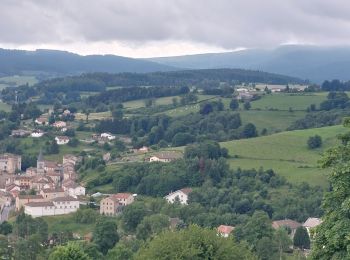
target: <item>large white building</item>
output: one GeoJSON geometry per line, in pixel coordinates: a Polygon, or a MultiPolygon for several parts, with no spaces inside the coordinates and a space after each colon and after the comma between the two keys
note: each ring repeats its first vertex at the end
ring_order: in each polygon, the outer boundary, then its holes
{"type": "Polygon", "coordinates": [[[24,210],[25,214],[30,215],[33,217],[51,216],[67,214],[75,212],[78,210],[80,205],[78,200],[72,197],[58,197],[56,198],[55,198],[50,201],[34,202],[30,202],[24,205],[24,210]]]}
{"type": "Polygon", "coordinates": [[[186,205],[188,201],[188,196],[192,191],[192,189],[190,188],[185,188],[178,190],[167,195],[165,198],[169,203],[173,203],[177,201],[182,204],[186,205]]]}

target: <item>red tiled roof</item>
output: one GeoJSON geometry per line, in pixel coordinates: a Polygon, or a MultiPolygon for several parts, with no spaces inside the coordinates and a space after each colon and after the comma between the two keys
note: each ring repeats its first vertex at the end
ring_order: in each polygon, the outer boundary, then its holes
{"type": "Polygon", "coordinates": [[[30,202],[25,204],[25,206],[34,207],[41,207],[54,206],[53,202],[48,201],[44,201],[42,202],[30,202]]]}
{"type": "Polygon", "coordinates": [[[192,192],[192,188],[184,188],[179,190],[181,191],[185,194],[187,195],[191,193],[192,192]]]}
{"type": "Polygon", "coordinates": [[[134,196],[130,193],[118,193],[111,196],[117,199],[126,199],[130,197],[130,196],[134,196]]]}
{"type": "Polygon", "coordinates": [[[63,192],[65,191],[61,188],[49,189],[50,188],[46,189],[41,190],[45,193],[54,193],[59,192],[63,192]]]}
{"type": "Polygon", "coordinates": [[[281,220],[273,221],[272,223],[272,227],[276,229],[280,228],[281,227],[288,227],[293,230],[298,228],[302,224],[295,221],[288,219],[284,219],[286,220],[281,220]]]}
{"type": "Polygon", "coordinates": [[[78,199],[68,196],[66,197],[57,197],[51,200],[54,201],[58,202],[65,201],[78,201],[78,199]]]}
{"type": "Polygon", "coordinates": [[[311,217],[307,219],[303,225],[305,227],[307,227],[312,228],[317,226],[321,224],[322,222],[322,220],[318,218],[313,218],[311,217]]]}
{"type": "Polygon", "coordinates": [[[42,195],[19,195],[18,198],[21,199],[44,199],[42,195]]]}
{"type": "Polygon", "coordinates": [[[230,234],[234,229],[234,227],[233,226],[221,225],[217,228],[217,229],[219,233],[224,234],[230,234]]]}

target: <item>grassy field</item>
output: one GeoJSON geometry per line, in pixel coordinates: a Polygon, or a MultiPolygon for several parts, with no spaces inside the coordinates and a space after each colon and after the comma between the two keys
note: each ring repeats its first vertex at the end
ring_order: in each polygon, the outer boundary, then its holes
{"type": "MultiPolygon", "coordinates": [[[[135,109],[145,107],[145,99],[140,99],[142,100],[137,100],[125,102],[123,104],[125,109],[135,109]]],[[[164,97],[155,99],[155,104],[158,105],[168,105],[173,103],[172,100],[173,98],[177,98],[177,101],[180,102],[180,96],[171,96],[169,97],[164,97]]],[[[216,97],[213,95],[203,95],[199,94],[198,97],[198,102],[200,102],[204,100],[210,99],[216,97]]],[[[170,110],[169,109],[170,115],[172,110],[170,110]]]]}
{"type": "MultiPolygon", "coordinates": [[[[46,155],[44,154],[45,159],[50,160],[61,162],[64,154],[78,154],[82,151],[90,151],[98,148],[96,148],[82,142],[81,141],[77,147],[73,147],[66,145],[60,145],[59,148],[59,153],[57,154],[46,155]]],[[[26,153],[34,155],[38,154],[41,148],[45,147],[45,143],[51,139],[47,137],[38,138],[26,137],[28,138],[18,139],[20,140],[20,144],[22,149],[26,150],[26,153]]]]}
{"type": "Polygon", "coordinates": [[[289,112],[287,111],[281,111],[251,110],[245,111],[247,110],[239,111],[243,125],[249,123],[253,123],[256,127],[259,133],[262,129],[266,128],[269,134],[286,130],[293,122],[299,119],[304,117],[306,112],[300,111],[289,112]]]}
{"type": "MultiPolygon", "coordinates": [[[[107,112],[91,113],[89,115],[89,120],[101,120],[109,118],[111,118],[111,112],[109,111],[105,111],[107,112]]],[[[80,120],[86,120],[86,115],[82,113],[76,113],[75,115],[75,119],[79,121],[80,120]]]]}
{"type": "MultiPolygon", "coordinates": [[[[145,107],[145,99],[140,99],[142,100],[136,100],[125,102],[123,104],[124,108],[127,109],[135,109],[145,107]]],[[[179,102],[180,98],[179,96],[171,96],[169,97],[164,97],[155,99],[155,104],[158,105],[167,105],[172,104],[172,100],[173,98],[177,98],[179,102]]]]}
{"type": "Polygon", "coordinates": [[[21,85],[27,84],[28,82],[28,85],[33,85],[39,81],[33,76],[16,76],[18,75],[14,76],[0,77],[0,82],[5,85],[11,86],[12,85],[16,86],[21,85]]]}
{"type": "Polygon", "coordinates": [[[251,102],[252,109],[257,109],[268,110],[270,109],[289,110],[290,107],[294,110],[305,110],[311,105],[309,104],[314,104],[318,106],[321,102],[325,100],[328,93],[324,92],[319,93],[312,93],[303,95],[301,94],[278,93],[274,93],[269,95],[265,95],[260,99],[256,101],[251,102]]]}
{"type": "Polygon", "coordinates": [[[10,112],[9,111],[11,110],[11,106],[1,101],[0,102],[0,111],[10,112]]]}
{"type": "Polygon", "coordinates": [[[73,214],[69,214],[67,215],[61,215],[55,216],[43,217],[44,219],[48,224],[48,230],[50,234],[55,233],[59,233],[65,231],[71,231],[72,233],[76,233],[82,236],[83,236],[92,231],[94,227],[94,224],[83,224],[77,223],[74,221],[73,214]]]}
{"type": "Polygon", "coordinates": [[[347,131],[347,129],[341,126],[328,127],[313,129],[286,132],[260,137],[249,139],[225,142],[220,145],[228,149],[231,156],[237,155],[238,158],[228,159],[232,168],[240,168],[247,169],[263,167],[265,169],[273,169],[279,174],[286,177],[290,182],[300,182],[304,181],[316,185],[320,185],[324,187],[327,185],[326,174],[328,170],[318,168],[318,161],[324,151],[338,143],[336,136],[347,131]],[[323,140],[323,147],[315,150],[309,150],[306,145],[308,137],[316,134],[320,135],[323,140]]]}

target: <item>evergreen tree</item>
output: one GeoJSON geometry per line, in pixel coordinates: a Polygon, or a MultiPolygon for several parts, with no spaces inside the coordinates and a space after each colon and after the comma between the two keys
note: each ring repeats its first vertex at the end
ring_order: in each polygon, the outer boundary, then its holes
{"type": "Polygon", "coordinates": [[[239,104],[237,100],[236,99],[232,99],[230,103],[230,108],[231,110],[235,110],[239,108],[239,104]]]}
{"type": "Polygon", "coordinates": [[[309,249],[310,247],[310,239],[307,231],[305,227],[299,226],[301,227],[298,227],[295,233],[293,240],[293,244],[294,246],[299,248],[303,250],[304,249],[309,249]]]}
{"type": "MultiPolygon", "coordinates": [[[[330,184],[332,188],[326,195],[323,202],[324,215],[322,224],[315,229],[315,242],[313,245],[313,251],[312,255],[313,259],[350,259],[350,242],[349,238],[350,230],[349,206],[350,196],[350,191],[349,187],[350,181],[350,168],[349,164],[350,158],[350,147],[347,143],[347,140],[342,140],[343,144],[340,146],[332,149],[327,152],[322,162],[322,166],[331,168],[332,172],[329,176],[330,184]]],[[[346,118],[344,121],[344,127],[350,127],[350,118],[346,118]]]]}
{"type": "Polygon", "coordinates": [[[98,246],[100,250],[103,254],[107,253],[109,249],[113,248],[115,244],[119,241],[119,236],[117,232],[117,227],[116,223],[112,220],[105,218],[101,218],[96,224],[93,233],[93,240],[98,246]]]}

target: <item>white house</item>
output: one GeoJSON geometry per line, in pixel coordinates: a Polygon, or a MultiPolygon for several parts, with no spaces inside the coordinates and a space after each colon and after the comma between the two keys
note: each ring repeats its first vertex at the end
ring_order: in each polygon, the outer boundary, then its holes
{"type": "Polygon", "coordinates": [[[167,195],[165,198],[169,203],[173,203],[177,201],[181,203],[182,204],[186,205],[188,200],[188,196],[192,191],[192,189],[190,188],[184,188],[179,190],[178,190],[167,195]]]}
{"type": "Polygon", "coordinates": [[[149,162],[171,162],[175,160],[180,158],[182,156],[178,153],[172,152],[165,152],[167,153],[162,153],[154,155],[149,158],[149,162]]]}
{"type": "Polygon", "coordinates": [[[35,120],[35,123],[39,125],[47,125],[49,124],[48,119],[47,117],[41,116],[35,120]]]}
{"type": "Polygon", "coordinates": [[[24,211],[27,215],[31,215],[33,217],[50,216],[67,214],[75,212],[78,210],[80,205],[78,200],[74,198],[70,197],[58,197],[51,200],[52,201],[34,202],[30,202],[24,205],[24,211]]]}
{"type": "Polygon", "coordinates": [[[33,217],[50,216],[55,215],[55,206],[53,202],[49,201],[45,201],[41,202],[30,202],[24,205],[24,210],[25,214],[29,215],[33,217]]]}
{"type": "Polygon", "coordinates": [[[63,115],[70,115],[71,114],[70,110],[67,109],[63,111],[63,115]]]}
{"type": "Polygon", "coordinates": [[[142,153],[146,153],[149,152],[149,148],[146,146],[144,146],[140,148],[139,147],[138,152],[142,153]]]}
{"type": "Polygon", "coordinates": [[[70,140],[69,137],[65,136],[58,136],[54,138],[56,139],[55,140],[58,145],[63,145],[69,143],[70,140]]]}
{"type": "Polygon", "coordinates": [[[38,138],[42,137],[44,134],[44,132],[40,130],[35,130],[31,133],[31,137],[38,138]]]}
{"type": "Polygon", "coordinates": [[[109,140],[114,140],[116,137],[110,133],[101,133],[101,138],[105,138],[109,140]]]}

